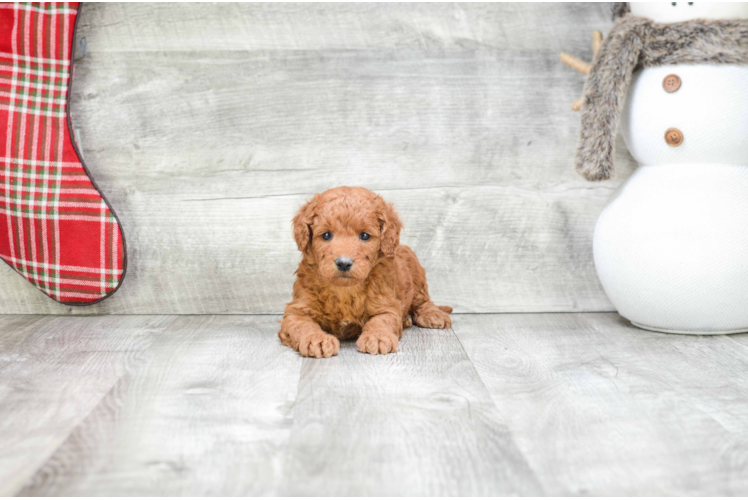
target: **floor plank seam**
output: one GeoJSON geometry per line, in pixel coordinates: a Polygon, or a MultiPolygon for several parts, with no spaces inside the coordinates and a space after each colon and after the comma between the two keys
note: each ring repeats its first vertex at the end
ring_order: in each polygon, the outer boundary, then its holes
{"type": "MultiPolygon", "coordinates": [[[[97,402],[91,406],[90,410],[82,415],[80,419],[71,427],[69,432],[59,443],[52,452],[47,455],[43,462],[28,478],[12,496],[17,496],[26,489],[32,487],[34,480],[40,472],[44,470],[50,462],[65,445],[69,440],[88,420],[100,407],[105,400],[109,397],[117,386],[126,378],[132,376],[133,371],[137,370],[141,365],[146,363],[145,355],[155,341],[155,337],[142,351],[144,358],[140,363],[135,362],[131,368],[124,371],[111,385],[97,402]]],[[[178,317],[174,316],[168,324],[164,325],[162,329],[156,333],[151,334],[154,336],[162,335],[175,323],[178,317]]],[[[30,496],[25,494],[21,496],[30,496]]]]}
{"type": "MultiPolygon", "coordinates": [[[[449,330],[457,340],[466,358],[470,363],[472,369],[489,399],[496,414],[500,415],[501,413],[492,394],[468,352],[453,325],[449,330]]],[[[545,494],[545,486],[541,480],[536,470],[532,465],[526,453],[521,448],[517,442],[508,426],[501,423],[510,439],[514,447],[521,455],[528,469],[532,474],[538,486],[541,488],[542,494],[545,494]]]]}

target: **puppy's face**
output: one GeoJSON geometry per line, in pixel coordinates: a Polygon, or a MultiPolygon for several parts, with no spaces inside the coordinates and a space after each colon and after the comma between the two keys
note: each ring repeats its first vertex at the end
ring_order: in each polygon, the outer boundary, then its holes
{"type": "Polygon", "coordinates": [[[347,286],[365,281],[380,252],[380,230],[378,221],[374,213],[360,209],[351,211],[348,207],[350,203],[332,201],[323,207],[311,226],[312,238],[311,249],[321,277],[337,286],[347,286]]]}
{"type": "Polygon", "coordinates": [[[363,188],[343,188],[334,188],[316,196],[301,208],[294,220],[294,233],[298,246],[308,261],[315,264],[320,277],[334,286],[352,286],[364,282],[377,260],[383,257],[392,257],[399,242],[400,221],[391,206],[372,192],[363,188]]]}

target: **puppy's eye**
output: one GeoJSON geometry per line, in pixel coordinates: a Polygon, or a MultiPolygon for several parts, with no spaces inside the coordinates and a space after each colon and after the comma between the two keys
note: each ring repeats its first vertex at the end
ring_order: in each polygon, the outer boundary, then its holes
{"type": "Polygon", "coordinates": [[[370,235],[368,233],[364,232],[361,232],[359,236],[361,240],[366,241],[370,239],[370,235]]]}
{"type": "Polygon", "coordinates": [[[327,241],[331,239],[332,237],[332,233],[328,232],[326,232],[322,234],[322,238],[327,241]]]}

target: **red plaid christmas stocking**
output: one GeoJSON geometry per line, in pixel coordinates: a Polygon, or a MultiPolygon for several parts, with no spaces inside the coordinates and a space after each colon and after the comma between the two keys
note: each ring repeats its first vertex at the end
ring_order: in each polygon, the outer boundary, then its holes
{"type": "Polygon", "coordinates": [[[0,165],[0,257],[30,282],[50,297],[65,304],[92,304],[112,294],[119,286],[125,274],[125,253],[124,238],[116,216],[93,182],[83,164],[70,131],[69,94],[72,78],[72,49],[78,9],[78,3],[35,3],[31,4],[0,4],[0,165]]]}

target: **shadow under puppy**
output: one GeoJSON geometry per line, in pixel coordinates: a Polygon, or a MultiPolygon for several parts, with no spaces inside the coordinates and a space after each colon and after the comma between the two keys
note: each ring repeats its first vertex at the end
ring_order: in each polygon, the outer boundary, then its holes
{"type": "Polygon", "coordinates": [[[293,220],[293,233],[302,256],[293,290],[293,299],[286,307],[279,335],[283,343],[299,351],[302,356],[329,357],[338,354],[339,341],[358,337],[357,346],[360,351],[372,354],[384,354],[395,352],[404,329],[415,323],[422,328],[451,328],[451,306],[437,306],[430,300],[425,273],[415,254],[409,247],[398,244],[402,224],[392,206],[370,190],[359,187],[338,187],[316,195],[301,208],[293,220]]]}

